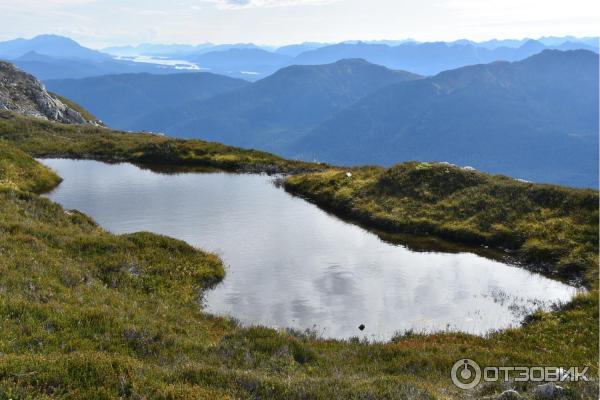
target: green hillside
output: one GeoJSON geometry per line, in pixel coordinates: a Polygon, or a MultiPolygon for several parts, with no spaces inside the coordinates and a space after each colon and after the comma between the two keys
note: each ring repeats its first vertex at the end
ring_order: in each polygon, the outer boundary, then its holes
{"type": "Polygon", "coordinates": [[[20,150],[11,146],[0,140],[0,153],[3,157],[0,157],[0,186],[8,188],[25,190],[26,191],[39,192],[51,189],[60,183],[61,179],[56,174],[37,162],[29,156],[20,150]]]}
{"type": "MultiPolygon", "coordinates": [[[[388,343],[341,342],[258,327],[241,328],[232,320],[207,315],[198,304],[199,292],[223,278],[224,272],[220,259],[182,242],[149,233],[112,236],[80,212],[66,210],[33,192],[56,185],[60,179],[23,152],[10,146],[17,145],[32,154],[56,154],[101,159],[147,159],[137,155],[144,143],[174,143],[176,157],[164,160],[173,163],[196,163],[187,150],[210,145],[203,142],[180,142],[149,135],[128,135],[95,128],[66,126],[2,114],[0,156],[0,385],[0,399],[233,399],[386,399],[481,398],[502,392],[501,384],[484,384],[474,392],[462,392],[451,385],[448,371],[456,360],[469,356],[486,365],[589,365],[592,382],[564,383],[568,398],[593,399],[598,392],[598,291],[593,289],[553,312],[533,314],[524,326],[480,337],[450,332],[428,335],[407,334],[388,343]]],[[[378,189],[385,201],[406,198],[435,212],[434,203],[469,190],[474,202],[481,197],[480,212],[485,214],[493,186],[510,190],[518,198],[524,191],[546,203],[541,214],[554,212],[558,204],[584,207],[579,211],[565,207],[563,214],[548,220],[559,225],[572,221],[574,234],[569,243],[587,249],[590,244],[585,233],[597,227],[597,193],[541,186],[520,186],[502,178],[452,172],[446,180],[433,179],[446,170],[410,165],[388,170],[368,169],[352,171],[351,184],[345,184],[346,172],[337,170],[294,177],[287,182],[305,183],[314,190],[326,181],[338,193],[370,199],[374,206],[381,201],[372,191],[378,189]],[[590,196],[596,203],[596,220],[586,219],[595,212],[587,202],[590,196]]],[[[273,165],[284,169],[298,166],[272,156],[221,146],[213,157],[241,159],[235,166],[273,165]]],[[[516,388],[529,399],[536,383],[516,383],[516,388]]],[[[517,200],[514,220],[527,219],[517,200]]],[[[575,277],[574,270],[564,269],[569,278],[575,277]]],[[[549,242],[558,247],[561,236],[549,242]]]]}
{"type": "Polygon", "coordinates": [[[598,268],[598,191],[573,189],[556,186],[527,183],[503,176],[493,176],[476,171],[457,167],[444,163],[429,163],[409,162],[389,168],[365,167],[348,170],[334,169],[319,173],[298,175],[287,178],[285,188],[339,214],[386,231],[438,236],[459,242],[494,247],[505,251],[526,265],[549,274],[572,278],[578,275],[591,286],[597,284],[598,268]]]}
{"type": "Polygon", "coordinates": [[[279,173],[317,170],[324,169],[324,165],[286,160],[268,153],[231,147],[217,143],[198,140],[179,140],[155,134],[130,133],[111,130],[107,128],[87,125],[61,124],[23,116],[11,112],[0,110],[0,138],[11,142],[17,147],[36,157],[90,158],[112,162],[126,161],[135,163],[158,164],[165,166],[180,166],[206,168],[211,167],[234,171],[279,173]]]}

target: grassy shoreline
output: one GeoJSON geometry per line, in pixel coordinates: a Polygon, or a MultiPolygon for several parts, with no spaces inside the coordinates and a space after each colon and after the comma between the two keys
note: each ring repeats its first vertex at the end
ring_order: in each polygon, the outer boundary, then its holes
{"type": "Polygon", "coordinates": [[[388,169],[377,167],[342,169],[333,168],[327,171],[290,176],[283,182],[286,190],[336,214],[363,225],[385,231],[439,237],[461,243],[498,249],[505,252],[525,266],[548,275],[574,279],[581,282],[589,288],[597,288],[598,270],[598,191],[566,188],[557,186],[522,182],[503,176],[493,176],[475,171],[466,170],[443,163],[425,163],[411,162],[397,165],[388,169]]]}
{"type": "Polygon", "coordinates": [[[130,162],[136,164],[193,167],[206,167],[237,172],[252,172],[273,174],[280,173],[295,173],[317,171],[327,169],[327,165],[287,160],[265,152],[243,149],[205,141],[176,139],[154,134],[121,132],[102,127],[86,125],[68,125],[22,116],[11,112],[0,110],[0,138],[5,140],[34,157],[86,159],[91,159],[107,162],[130,162]]]}
{"type": "MultiPolygon", "coordinates": [[[[524,365],[589,366],[592,382],[566,383],[568,398],[592,399],[598,395],[598,292],[594,288],[553,312],[538,312],[528,318],[525,326],[480,337],[454,332],[402,336],[389,343],[358,343],[322,339],[259,327],[242,328],[229,319],[211,316],[198,307],[198,291],[223,278],[222,263],[218,258],[179,241],[148,233],[113,235],[104,231],[85,215],[68,210],[34,193],[56,185],[61,180],[12,144],[35,154],[64,147],[66,142],[49,143],[52,132],[38,132],[38,125],[24,133],[0,131],[8,142],[0,143],[0,193],[0,382],[0,399],[106,398],[217,399],[221,398],[326,399],[391,399],[476,398],[498,395],[505,387],[500,384],[486,384],[466,393],[452,386],[449,373],[454,361],[468,356],[483,365],[524,365]]],[[[532,398],[533,383],[510,384],[528,398],[532,398]]],[[[86,149],[98,147],[93,136],[84,140],[86,149]]],[[[305,179],[320,174],[307,174],[287,179],[305,179]]],[[[70,151],[78,150],[80,143],[72,143],[70,151]]],[[[80,133],[70,133],[75,142],[80,133]]]]}

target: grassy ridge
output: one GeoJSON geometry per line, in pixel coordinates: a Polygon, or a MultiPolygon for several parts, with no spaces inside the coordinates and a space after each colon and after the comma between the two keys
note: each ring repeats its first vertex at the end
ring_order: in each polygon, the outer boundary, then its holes
{"type": "MultiPolygon", "coordinates": [[[[422,399],[431,398],[427,388],[420,388],[410,377],[380,376],[374,379],[359,370],[347,370],[342,377],[328,366],[343,344],[322,342],[261,328],[242,329],[232,321],[203,314],[198,304],[198,291],[223,278],[223,268],[219,259],[176,240],[148,233],[116,236],[105,232],[86,216],[74,211],[67,211],[45,198],[23,190],[38,184],[33,173],[22,173],[21,179],[0,185],[0,399],[75,398],[79,399],[140,398],[302,398],[306,396],[328,398],[340,395],[350,398],[355,394],[384,398],[403,393],[422,399]]],[[[38,172],[45,169],[22,152],[3,145],[0,149],[0,159],[7,160],[6,154],[15,154],[10,160],[25,170],[38,172]]]]}
{"type": "Polygon", "coordinates": [[[89,158],[111,162],[125,161],[134,163],[171,165],[191,167],[210,167],[239,172],[262,172],[273,173],[311,171],[321,170],[327,167],[319,164],[286,160],[265,152],[237,148],[199,140],[179,140],[158,135],[150,134],[119,132],[100,127],[80,125],[66,125],[22,116],[6,111],[0,111],[0,137],[11,142],[22,150],[34,156],[42,157],[89,158]]]}
{"type": "Polygon", "coordinates": [[[465,243],[482,244],[507,250],[525,263],[541,267],[545,272],[571,278],[581,275],[589,287],[597,286],[598,268],[598,192],[522,182],[504,176],[493,176],[440,163],[421,163],[413,162],[398,165],[388,169],[371,167],[353,169],[348,177],[348,171],[336,169],[318,173],[290,176],[285,182],[285,189],[311,200],[322,206],[366,224],[389,231],[434,235],[465,243]]]}
{"type": "MultiPolygon", "coordinates": [[[[214,399],[224,398],[273,399],[383,399],[478,398],[503,391],[501,384],[484,385],[467,394],[451,386],[449,371],[455,360],[469,356],[484,365],[525,365],[590,366],[591,383],[565,384],[570,399],[597,397],[598,292],[581,295],[554,313],[535,313],[522,328],[503,331],[484,338],[463,334],[405,335],[390,343],[372,344],[325,340],[258,327],[243,329],[230,320],[206,315],[198,305],[199,291],[224,277],[221,260],[179,241],[148,233],[116,236],[104,231],[86,216],[63,208],[31,192],[58,182],[57,177],[22,152],[4,143],[0,149],[0,266],[0,399],[105,399],[113,398],[214,399]]],[[[31,130],[10,133],[19,146],[39,155],[34,145],[51,146],[49,138],[58,133],[31,130]]],[[[530,396],[535,383],[515,383],[517,390],[530,396]]],[[[95,141],[93,137],[81,139],[72,131],[74,146],[95,141]]],[[[60,139],[61,146],[68,146],[67,139],[60,139]]]]}
{"type": "Polygon", "coordinates": [[[39,192],[48,190],[54,187],[61,182],[61,178],[45,167],[37,162],[20,150],[8,145],[0,139],[0,153],[3,157],[0,157],[0,186],[5,187],[15,188],[27,191],[39,192]]]}

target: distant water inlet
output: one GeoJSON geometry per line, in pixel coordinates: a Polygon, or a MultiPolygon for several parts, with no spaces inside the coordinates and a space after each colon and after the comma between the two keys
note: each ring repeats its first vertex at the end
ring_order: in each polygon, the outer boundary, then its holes
{"type": "Polygon", "coordinates": [[[48,196],[68,209],[77,209],[90,215],[105,228],[115,233],[150,231],[184,240],[192,245],[220,254],[228,267],[224,281],[205,295],[204,304],[209,313],[232,316],[244,324],[317,331],[321,336],[335,338],[366,337],[373,340],[388,340],[396,334],[407,331],[430,332],[450,329],[477,334],[518,325],[526,315],[539,308],[547,309],[557,302],[566,302],[576,294],[576,288],[525,270],[467,252],[414,251],[405,246],[382,241],[377,235],[341,220],[298,198],[293,197],[274,185],[269,176],[220,173],[193,173],[163,174],[141,169],[130,164],[111,165],[92,161],[48,159],[42,161],[65,178],[60,186],[48,196]]]}

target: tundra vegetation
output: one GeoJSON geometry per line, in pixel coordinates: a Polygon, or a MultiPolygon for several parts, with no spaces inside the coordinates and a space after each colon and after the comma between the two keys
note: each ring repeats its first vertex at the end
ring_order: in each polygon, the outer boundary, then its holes
{"type": "Polygon", "coordinates": [[[19,148],[36,157],[88,158],[108,162],[127,162],[168,166],[177,166],[207,168],[216,168],[229,171],[248,172],[287,173],[293,172],[324,170],[326,165],[289,160],[264,152],[227,146],[217,143],[198,140],[182,140],[149,133],[132,133],[111,130],[103,127],[88,125],[62,124],[23,116],[15,113],[0,110],[0,137],[11,142],[19,148]]]}
{"type": "MultiPolygon", "coordinates": [[[[237,149],[199,141],[182,141],[155,136],[120,133],[97,127],[68,126],[2,113],[0,120],[0,399],[220,398],[307,399],[479,398],[498,394],[506,388],[500,383],[482,385],[468,393],[453,387],[448,373],[455,361],[468,356],[483,365],[589,366],[590,382],[564,383],[567,398],[597,398],[598,389],[597,192],[528,184],[432,164],[404,164],[391,169],[363,168],[348,172],[324,166],[287,161],[265,153],[237,149]],[[497,332],[481,337],[452,332],[400,335],[389,343],[324,340],[307,333],[277,331],[262,327],[242,327],[232,320],[204,313],[198,302],[202,292],[225,276],[220,258],[176,240],[149,233],[112,235],[77,211],[68,211],[38,194],[57,185],[61,179],[30,156],[75,156],[110,161],[157,162],[175,165],[208,166],[244,171],[323,171],[289,177],[286,186],[294,191],[362,221],[401,221],[378,224],[391,230],[416,231],[511,248],[525,260],[539,261],[568,277],[582,276],[589,290],[551,312],[538,312],[528,317],[522,327],[497,332]],[[411,221],[401,207],[409,207],[419,221],[411,221]]],[[[532,398],[534,383],[512,382],[513,388],[532,398]]]]}
{"type": "Polygon", "coordinates": [[[594,190],[574,189],[552,185],[535,184],[499,175],[494,176],[445,163],[407,162],[390,168],[364,167],[347,170],[332,168],[323,172],[290,176],[285,182],[286,189],[350,219],[387,231],[437,236],[460,242],[487,246],[502,249],[527,266],[548,274],[561,276],[570,279],[578,277],[590,285],[595,285],[598,277],[598,192],[594,190]]]}

